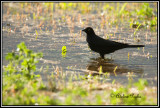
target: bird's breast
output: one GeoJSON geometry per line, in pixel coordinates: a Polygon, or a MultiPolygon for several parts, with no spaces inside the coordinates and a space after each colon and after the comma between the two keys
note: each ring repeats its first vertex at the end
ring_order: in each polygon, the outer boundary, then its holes
{"type": "Polygon", "coordinates": [[[93,51],[98,52],[98,51],[97,47],[93,44],[92,43],[88,43],[89,48],[93,51]]]}

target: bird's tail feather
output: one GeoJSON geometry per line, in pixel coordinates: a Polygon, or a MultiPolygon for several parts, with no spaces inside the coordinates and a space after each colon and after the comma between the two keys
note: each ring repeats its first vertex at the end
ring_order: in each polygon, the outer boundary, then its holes
{"type": "Polygon", "coordinates": [[[145,45],[130,45],[127,47],[145,47],[145,45]]]}

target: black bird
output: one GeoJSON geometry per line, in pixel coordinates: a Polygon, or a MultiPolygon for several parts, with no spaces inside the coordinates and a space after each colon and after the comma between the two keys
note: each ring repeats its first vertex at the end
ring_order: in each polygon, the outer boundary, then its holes
{"type": "Polygon", "coordinates": [[[91,50],[96,52],[100,54],[100,55],[104,60],[104,55],[107,54],[112,53],[117,50],[125,48],[131,48],[140,47],[144,47],[144,45],[131,45],[123,43],[121,43],[109,40],[104,39],[96,35],[94,31],[91,27],[88,27],[82,30],[83,31],[88,34],[87,35],[86,41],[87,41],[89,46],[91,50]]]}

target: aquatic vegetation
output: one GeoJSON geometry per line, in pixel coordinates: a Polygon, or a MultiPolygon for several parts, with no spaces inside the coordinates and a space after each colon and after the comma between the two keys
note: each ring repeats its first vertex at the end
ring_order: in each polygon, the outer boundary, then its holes
{"type": "Polygon", "coordinates": [[[138,10],[136,10],[137,16],[142,19],[146,18],[150,18],[154,16],[155,16],[155,15],[152,8],[149,7],[149,3],[144,3],[142,6],[142,8],[138,10]]]}
{"type": "Polygon", "coordinates": [[[62,57],[66,57],[66,53],[67,51],[66,46],[63,46],[62,49],[62,57]]]}
{"type": "Polygon", "coordinates": [[[35,40],[36,38],[37,40],[38,34],[37,29],[36,31],[35,29],[36,34],[35,32],[36,36],[35,40]]]}
{"type": "Polygon", "coordinates": [[[134,37],[135,36],[137,31],[138,31],[140,26],[142,25],[140,24],[139,24],[134,33],[134,37]]]}
{"type": "Polygon", "coordinates": [[[115,76],[117,76],[116,72],[117,68],[117,66],[116,66],[113,72],[114,72],[115,76]]]}

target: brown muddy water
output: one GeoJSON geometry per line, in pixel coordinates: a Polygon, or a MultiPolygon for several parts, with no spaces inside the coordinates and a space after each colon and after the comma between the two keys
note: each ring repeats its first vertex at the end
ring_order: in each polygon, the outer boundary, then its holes
{"type": "MultiPolygon", "coordinates": [[[[81,14],[81,12],[77,10],[70,10],[70,11],[58,9],[53,11],[50,16],[50,14],[45,12],[45,7],[42,11],[38,17],[38,9],[41,10],[41,6],[31,4],[31,8],[28,9],[24,7],[22,8],[19,3],[3,3],[2,20],[2,55],[3,59],[2,61],[3,65],[6,65],[5,55],[10,52],[15,51],[17,46],[20,42],[24,41],[27,47],[35,52],[43,52],[43,57],[37,65],[37,68],[49,66],[47,74],[51,74],[52,71],[54,71],[54,67],[61,67],[64,72],[84,75],[88,75],[89,72],[93,71],[93,75],[97,75],[94,72],[99,72],[99,67],[102,66],[102,71],[105,72],[110,73],[109,82],[112,82],[115,78],[116,82],[123,84],[128,84],[128,74],[133,72],[133,81],[137,81],[140,77],[148,80],[150,86],[156,86],[157,82],[157,28],[153,31],[150,29],[143,28],[138,31],[136,36],[133,36],[135,29],[130,27],[129,23],[122,21],[118,21],[118,25],[111,25],[110,23],[106,23],[106,24],[103,28],[101,27],[102,13],[97,12],[96,10],[86,14],[81,14]],[[86,40],[86,34],[80,31],[84,28],[89,26],[94,28],[96,34],[104,38],[109,34],[109,39],[120,42],[128,43],[133,44],[144,44],[146,48],[128,48],[117,51],[111,54],[105,55],[105,60],[100,59],[98,54],[91,51],[88,47],[86,40]],[[62,46],[66,46],[67,50],[66,57],[62,57],[62,46]],[[117,69],[116,71],[117,75],[116,77],[113,71],[117,65],[117,69]],[[33,18],[35,17],[34,12],[37,16],[37,18],[33,18]],[[35,31],[39,32],[37,36],[35,31]]],[[[107,12],[103,14],[107,16],[107,12]]]]}

